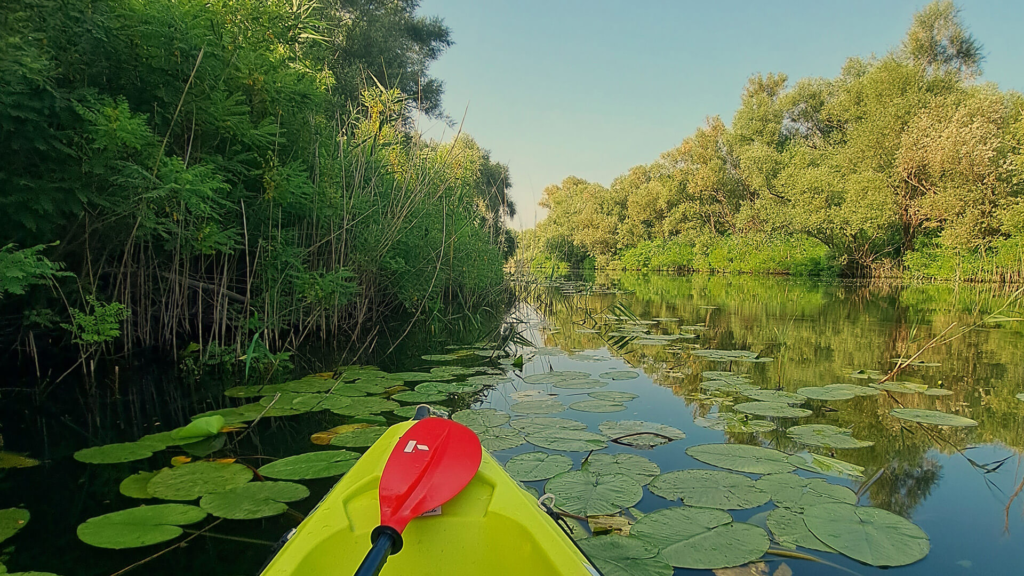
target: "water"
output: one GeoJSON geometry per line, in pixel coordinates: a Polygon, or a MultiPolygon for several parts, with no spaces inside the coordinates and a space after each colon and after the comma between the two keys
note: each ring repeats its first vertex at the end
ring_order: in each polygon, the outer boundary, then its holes
{"type": "MultiPolygon", "coordinates": [[[[732,407],[700,396],[701,371],[730,369],[748,375],[759,387],[789,390],[837,382],[867,384],[849,376],[854,370],[890,370],[893,358],[908,357],[952,324],[948,337],[996,312],[1005,317],[1022,317],[1008,290],[990,286],[819,284],[781,278],[627,275],[590,278],[603,291],[576,293],[563,283],[534,289],[511,316],[525,337],[542,347],[508,383],[490,391],[479,406],[509,411],[516,391],[537,390],[555,394],[565,404],[586,398],[587,391],[526,384],[519,378],[553,369],[598,373],[629,368],[642,373],[637,379],[613,382],[601,389],[638,393],[624,411],[603,414],[566,410],[553,416],[577,419],[594,431],[604,420],[642,420],[670,425],[687,433],[684,439],[643,452],[612,444],[605,453],[632,452],[654,460],[664,471],[711,467],[687,456],[687,446],[727,442],[758,443],[791,453],[805,450],[780,431],[754,435],[719,432],[695,425],[693,419],[732,407]],[[636,345],[608,335],[607,314],[620,315],[624,309],[642,319],[679,318],[648,325],[652,334],[672,334],[689,325],[706,325],[696,338],[664,346],[636,345]],[[712,362],[685,352],[692,345],[710,349],[754,351],[775,360],[756,364],[712,362]]],[[[864,480],[827,479],[857,490],[880,469],[886,470],[864,490],[859,504],[879,507],[909,518],[929,535],[932,549],[926,558],[909,566],[884,570],[889,574],[1021,574],[1019,553],[1024,542],[1024,495],[1006,507],[1024,474],[1019,455],[1024,444],[1024,403],[1014,397],[1024,390],[1024,322],[984,323],[917,358],[940,366],[910,368],[897,379],[949,390],[951,395],[894,394],[903,405],[959,414],[978,421],[975,428],[923,428],[888,416],[896,401],[885,395],[826,403],[837,411],[826,411],[816,402],[813,417],[779,421],[783,425],[822,423],[851,428],[854,437],[875,442],[870,448],[836,451],[836,457],[866,468],[864,480]]],[[[149,374],[141,381],[121,382],[121,399],[93,403],[69,387],[54,389],[44,403],[32,403],[25,393],[5,393],[0,413],[6,447],[47,460],[41,467],[0,471],[0,508],[23,506],[34,514],[27,528],[3,544],[9,570],[50,570],[59,574],[113,574],[178,542],[125,551],[98,550],[77,542],[73,528],[90,517],[138,504],[118,494],[117,483],[133,471],[166,465],[166,456],[124,465],[87,466],[70,459],[70,453],[84,446],[122,440],[181,423],[187,415],[228,404],[215,391],[232,382],[185,383],[170,376],[149,374]]],[[[234,539],[200,537],[130,572],[148,574],[253,574],[259,569],[272,541],[298,521],[294,514],[262,520],[225,522],[214,532],[234,539]]],[[[318,413],[261,422],[239,451],[248,456],[280,456],[310,451],[309,435],[344,421],[331,413],[318,413]]],[[[811,551],[813,555],[842,568],[790,558],[769,558],[770,574],[784,562],[795,574],[882,574],[881,570],[838,555],[811,551]]],[[[445,351],[440,343],[477,341],[479,333],[439,342],[424,330],[388,369],[402,370],[427,365],[418,355],[445,351]]],[[[312,496],[291,506],[300,514],[308,512],[334,481],[308,481],[312,496]]],[[[636,508],[647,513],[673,504],[646,489],[636,508]]],[[[525,444],[494,453],[500,461],[538,448],[525,444]]],[[[770,505],[732,513],[737,520],[746,520],[774,507],[770,505]]],[[[299,360],[309,372],[327,368],[311,357],[299,360]]],[[[586,453],[568,453],[577,468],[586,453]]],[[[527,483],[543,491],[544,481],[527,483]]]]}

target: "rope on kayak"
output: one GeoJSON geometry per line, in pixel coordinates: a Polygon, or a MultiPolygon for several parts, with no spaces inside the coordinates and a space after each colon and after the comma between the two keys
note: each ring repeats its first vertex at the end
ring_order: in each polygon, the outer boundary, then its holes
{"type": "Polygon", "coordinates": [[[542,510],[548,515],[563,532],[587,561],[594,570],[600,576],[604,576],[596,564],[578,544],[572,534],[573,528],[565,519],[566,516],[586,521],[586,517],[582,517],[558,511],[554,509],[552,505],[555,501],[556,496],[550,493],[546,493],[536,500],[542,510]]]}

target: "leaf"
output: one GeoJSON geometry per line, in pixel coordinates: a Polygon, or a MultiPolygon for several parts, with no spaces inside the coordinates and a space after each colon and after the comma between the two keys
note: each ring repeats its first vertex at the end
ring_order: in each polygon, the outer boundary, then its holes
{"type": "Polygon", "coordinates": [[[339,433],[330,439],[330,445],[343,448],[354,447],[369,447],[386,432],[387,428],[382,426],[368,426],[339,433]]]}
{"type": "Polygon", "coordinates": [[[824,543],[811,533],[805,524],[803,515],[781,508],[777,508],[770,511],[767,517],[767,526],[780,545],[792,549],[798,546],[819,551],[835,553],[834,549],[824,543]]]}
{"type": "Polygon", "coordinates": [[[694,418],[694,423],[699,426],[711,429],[736,433],[754,433],[765,432],[773,430],[777,427],[775,423],[765,420],[754,419],[746,414],[731,412],[724,413],[719,412],[710,414],[704,418],[694,418]]]}
{"type": "Polygon", "coordinates": [[[548,372],[530,375],[523,378],[523,381],[529,384],[552,384],[561,380],[576,380],[589,378],[590,374],[579,371],[551,371],[548,372]]]}
{"type": "Polygon", "coordinates": [[[837,383],[819,387],[805,387],[797,389],[797,393],[811,399],[826,401],[832,401],[845,400],[860,396],[867,396],[876,395],[880,393],[877,389],[866,386],[861,386],[850,384],[837,383]]]}
{"type": "Polygon", "coordinates": [[[931,410],[904,408],[891,409],[890,414],[900,419],[939,426],[958,427],[971,427],[979,425],[976,421],[962,416],[931,410]]]}
{"type": "Polygon", "coordinates": [[[482,389],[483,385],[473,383],[461,382],[425,382],[416,386],[415,391],[427,394],[442,394],[446,396],[450,394],[467,394],[474,393],[482,389]]]}
{"type": "Polygon", "coordinates": [[[314,444],[321,445],[330,445],[332,439],[336,436],[353,430],[357,430],[371,427],[374,425],[367,423],[353,423],[335,427],[325,431],[315,433],[311,436],[311,440],[314,444]]]}
{"type": "Polygon", "coordinates": [[[588,396],[600,400],[612,402],[625,402],[630,401],[638,397],[638,395],[633,393],[617,391],[600,391],[588,393],[588,396]]]}
{"type": "Polygon", "coordinates": [[[344,416],[363,416],[371,414],[376,414],[384,412],[391,412],[401,406],[398,403],[378,397],[360,397],[356,398],[350,398],[348,405],[340,408],[331,408],[330,410],[335,413],[344,416]]]}
{"type": "Polygon", "coordinates": [[[451,419],[468,427],[478,433],[482,430],[486,428],[502,426],[510,420],[510,415],[505,412],[490,408],[470,410],[464,410],[454,413],[451,419]]]}
{"type": "Polygon", "coordinates": [[[557,430],[587,430],[587,425],[576,420],[556,417],[530,417],[511,421],[511,426],[516,429],[525,434],[532,434],[557,430]]]}
{"type": "Polygon", "coordinates": [[[166,500],[193,500],[214,492],[228,490],[246,483],[252,478],[252,471],[244,465],[200,461],[161,471],[148,482],[147,490],[153,497],[166,500]]]}
{"type": "Polygon", "coordinates": [[[26,468],[35,466],[39,464],[39,461],[22,455],[10,452],[0,451],[0,469],[21,468],[26,468]]]}
{"type": "Polygon", "coordinates": [[[734,471],[757,474],[768,474],[794,471],[794,466],[788,462],[788,455],[779,451],[761,447],[741,444],[706,444],[688,447],[685,452],[693,458],[704,463],[734,471]]]}
{"type": "Polygon", "coordinates": [[[629,477],[642,486],[647,484],[655,477],[661,473],[660,466],[648,459],[638,455],[626,453],[610,454],[597,453],[590,455],[582,467],[583,470],[599,475],[608,474],[621,474],[629,477]]]}
{"type": "Polygon", "coordinates": [[[766,532],[757,526],[733,521],[732,517],[724,511],[700,508],[670,507],[647,514],[638,520],[631,530],[632,535],[660,547],[662,557],[674,567],[696,569],[714,569],[741,565],[761,557],[768,549],[770,541],[766,532]]]}
{"type": "Polygon", "coordinates": [[[529,434],[525,437],[526,441],[537,446],[554,450],[567,451],[566,452],[599,450],[607,447],[606,439],[602,435],[583,430],[576,430],[560,428],[539,431],[529,434]]]}
{"type": "Polygon", "coordinates": [[[872,387],[881,390],[885,390],[891,392],[914,394],[925,391],[928,387],[926,385],[907,382],[886,382],[881,384],[873,383],[869,385],[872,387]]]}
{"type": "Polygon", "coordinates": [[[568,408],[575,410],[586,412],[605,413],[616,412],[626,410],[626,405],[618,402],[614,402],[603,400],[584,400],[571,403],[568,408]]]}
{"type": "Polygon", "coordinates": [[[606,386],[609,384],[604,381],[592,378],[584,378],[582,379],[572,379],[560,380],[552,383],[551,385],[556,388],[567,389],[586,389],[601,388],[606,386]]]}
{"type": "Polygon", "coordinates": [[[658,547],[636,538],[616,535],[604,535],[578,540],[578,546],[596,563],[598,568],[604,576],[672,576],[674,569],[660,558],[660,551],[658,547]]]}
{"type": "Polygon", "coordinates": [[[214,415],[193,419],[191,423],[183,427],[171,431],[171,437],[180,444],[190,443],[210,437],[214,436],[219,433],[226,423],[225,418],[220,415],[214,415]]]}
{"type": "Polygon", "coordinates": [[[639,502],[643,494],[642,486],[629,477],[619,474],[599,475],[584,471],[569,471],[557,475],[546,483],[545,492],[555,495],[555,507],[570,513],[585,516],[613,514],[624,508],[632,506],[639,502]]]}
{"type": "Polygon", "coordinates": [[[140,547],[167,541],[177,537],[184,531],[179,526],[196,523],[204,519],[208,514],[198,507],[184,504],[162,504],[128,509],[92,518],[77,527],[77,535],[80,540],[92,546],[113,549],[120,549],[140,547]]]}
{"type": "Polygon", "coordinates": [[[1024,401],[1024,392],[1020,393],[1019,393],[1014,397],[1019,400],[1024,401]]]}
{"type": "Polygon", "coordinates": [[[665,425],[643,421],[634,420],[630,421],[604,421],[599,426],[599,430],[611,439],[617,439],[618,443],[639,448],[651,448],[662,445],[675,440],[685,438],[685,434],[681,430],[665,425]]]}
{"type": "Polygon", "coordinates": [[[588,518],[588,524],[592,534],[596,536],[604,534],[616,534],[628,536],[632,523],[629,519],[623,516],[613,515],[608,516],[594,516],[588,518]]]}
{"type": "Polygon", "coordinates": [[[820,478],[810,479],[801,477],[794,474],[771,474],[762,477],[754,483],[758,488],[770,495],[772,500],[777,506],[799,513],[804,511],[807,507],[838,502],[852,504],[856,504],[858,499],[855,493],[847,487],[829,483],[825,480],[820,478]]]}
{"type": "Polygon", "coordinates": [[[928,554],[930,547],[928,536],[917,526],[905,519],[890,512],[872,507],[859,507],[848,504],[826,504],[807,508],[804,513],[804,521],[811,533],[828,546],[849,557],[869,565],[882,567],[907,565],[922,559],[928,554]]]}
{"type": "Polygon", "coordinates": [[[258,469],[258,473],[262,476],[282,480],[302,480],[323,478],[341,475],[349,471],[361,455],[357,453],[344,450],[326,450],[287,457],[265,465],[258,469]]]}
{"type": "Polygon", "coordinates": [[[571,459],[563,455],[537,451],[517,455],[511,458],[505,465],[505,469],[513,479],[523,482],[544,480],[571,469],[573,464],[571,459]]]}
{"type": "Polygon", "coordinates": [[[402,372],[389,374],[384,377],[390,380],[394,380],[406,382],[418,382],[434,380],[440,380],[446,378],[437,374],[418,372],[402,372]]]}
{"type": "Polygon", "coordinates": [[[447,394],[433,393],[426,393],[418,391],[406,391],[393,395],[391,398],[398,401],[407,403],[418,404],[430,403],[442,401],[447,399],[447,394]]]}
{"type": "Polygon", "coordinates": [[[119,488],[120,493],[128,497],[138,499],[150,499],[152,497],[148,491],[148,485],[151,479],[161,472],[159,471],[155,472],[143,471],[132,475],[126,478],[120,483],[119,488]]]}
{"type": "Polygon", "coordinates": [[[801,418],[812,415],[813,411],[809,410],[790,406],[784,403],[756,401],[736,404],[733,409],[739,412],[760,416],[768,417],[789,418],[801,418]]]}
{"type": "Polygon", "coordinates": [[[790,427],[786,432],[790,438],[802,444],[840,449],[851,449],[871,446],[875,443],[852,438],[850,430],[830,425],[815,424],[790,427]]]}
{"type": "Polygon", "coordinates": [[[599,378],[614,380],[629,380],[638,378],[640,374],[638,372],[629,370],[619,370],[615,371],[611,371],[598,374],[599,378]]]}
{"type": "Polygon", "coordinates": [[[747,390],[742,392],[743,395],[755,400],[765,402],[773,402],[794,405],[802,404],[807,398],[800,394],[778,390],[768,390],[758,389],[756,390],[747,390]]]}
{"type": "Polygon", "coordinates": [[[0,510],[0,543],[11,537],[25,526],[30,521],[31,515],[27,510],[19,508],[9,508],[0,510]]]}
{"type": "Polygon", "coordinates": [[[200,500],[200,507],[213,516],[229,519],[244,520],[275,516],[288,510],[287,502],[297,501],[306,498],[310,491],[303,485],[290,482],[281,482],[269,481],[249,483],[228,490],[206,495],[200,500]]]}
{"type": "Polygon", "coordinates": [[[458,356],[447,354],[430,354],[421,356],[423,360],[431,362],[442,361],[450,361],[457,360],[458,356]]]}
{"type": "Polygon", "coordinates": [[[118,443],[88,448],[75,452],[73,456],[76,460],[89,464],[113,464],[145,459],[153,455],[153,446],[135,442],[128,442],[124,443],[118,443]]]}
{"type": "Polygon", "coordinates": [[[536,400],[519,402],[509,407],[513,412],[525,414],[548,414],[561,412],[565,410],[565,406],[557,400],[553,399],[547,399],[543,400],[536,400]]]}
{"type": "Polygon", "coordinates": [[[757,488],[751,478],[730,472],[692,469],[671,472],[659,475],[650,482],[649,489],[653,493],[669,500],[682,500],[686,505],[722,509],[743,509],[761,506],[770,500],[769,494],[757,488]]]}
{"type": "Polygon", "coordinates": [[[793,465],[804,470],[830,476],[844,478],[863,478],[864,467],[840,460],[806,452],[791,455],[788,460],[793,465]]]}
{"type": "Polygon", "coordinates": [[[510,428],[490,427],[477,432],[482,446],[489,451],[498,451],[513,448],[523,444],[525,440],[519,432],[510,428]]]}
{"type": "Polygon", "coordinates": [[[945,396],[952,395],[953,391],[945,389],[939,388],[929,388],[923,392],[924,395],[929,396],[945,396]]]}

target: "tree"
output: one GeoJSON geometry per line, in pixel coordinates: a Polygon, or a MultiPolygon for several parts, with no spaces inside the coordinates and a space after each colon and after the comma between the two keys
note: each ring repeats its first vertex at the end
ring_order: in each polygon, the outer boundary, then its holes
{"type": "Polygon", "coordinates": [[[950,0],[938,0],[929,4],[914,15],[912,24],[898,52],[899,55],[932,74],[954,73],[965,79],[973,79],[981,74],[981,65],[983,61],[982,46],[967,30],[960,16],[962,11],[950,0]]]}

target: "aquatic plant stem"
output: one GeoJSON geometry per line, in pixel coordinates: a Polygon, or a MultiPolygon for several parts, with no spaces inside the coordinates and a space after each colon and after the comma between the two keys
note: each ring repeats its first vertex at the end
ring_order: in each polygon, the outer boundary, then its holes
{"type": "Polygon", "coordinates": [[[166,553],[183,546],[193,539],[203,534],[223,521],[223,519],[218,519],[201,530],[197,531],[184,540],[153,555],[131,565],[115,573],[110,576],[119,576],[128,572],[166,553]]]}

